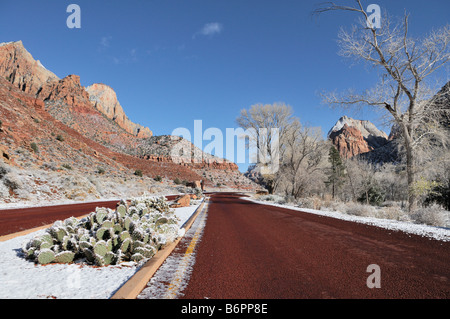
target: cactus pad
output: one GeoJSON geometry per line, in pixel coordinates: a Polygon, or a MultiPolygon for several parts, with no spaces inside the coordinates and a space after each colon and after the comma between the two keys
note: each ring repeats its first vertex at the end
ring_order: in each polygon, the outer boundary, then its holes
{"type": "Polygon", "coordinates": [[[41,250],[37,258],[38,263],[44,265],[51,263],[55,260],[55,256],[54,252],[49,249],[45,249],[41,250]]]}

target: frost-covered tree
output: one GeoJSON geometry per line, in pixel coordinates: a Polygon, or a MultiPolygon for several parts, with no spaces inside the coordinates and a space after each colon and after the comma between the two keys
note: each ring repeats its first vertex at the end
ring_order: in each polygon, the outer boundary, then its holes
{"type": "Polygon", "coordinates": [[[257,104],[252,106],[248,109],[241,110],[240,115],[236,120],[237,124],[247,132],[246,138],[248,139],[247,146],[256,149],[258,156],[256,165],[262,175],[263,181],[271,194],[276,189],[278,180],[277,176],[280,162],[283,161],[285,149],[285,141],[288,131],[291,130],[296,120],[291,107],[283,103],[276,103],[272,104],[257,104]]]}
{"type": "Polygon", "coordinates": [[[339,36],[340,55],[355,61],[362,61],[375,68],[378,73],[379,80],[376,86],[361,93],[350,92],[342,94],[328,93],[322,94],[326,103],[344,107],[365,106],[369,105],[383,111],[398,127],[405,151],[407,178],[409,190],[408,199],[410,212],[414,211],[417,205],[417,195],[412,190],[417,180],[417,171],[418,149],[429,140],[442,137],[440,119],[443,113],[448,114],[449,109],[436,104],[433,98],[437,89],[433,82],[437,71],[445,67],[450,59],[449,45],[450,39],[450,24],[437,28],[421,38],[410,36],[409,31],[409,17],[408,13],[396,24],[394,19],[383,13],[380,28],[368,24],[369,16],[361,0],[354,0],[354,6],[339,5],[332,2],[327,2],[316,9],[313,13],[318,14],[331,11],[347,11],[359,17],[359,24],[354,26],[349,30],[341,28],[339,36]]]}
{"type": "Polygon", "coordinates": [[[323,135],[320,129],[302,125],[297,119],[294,124],[287,132],[285,138],[285,150],[283,160],[280,166],[280,171],[277,178],[282,181],[284,193],[294,198],[299,198],[320,191],[322,184],[324,167],[326,167],[326,158],[327,150],[329,145],[323,139],[323,135]]]}

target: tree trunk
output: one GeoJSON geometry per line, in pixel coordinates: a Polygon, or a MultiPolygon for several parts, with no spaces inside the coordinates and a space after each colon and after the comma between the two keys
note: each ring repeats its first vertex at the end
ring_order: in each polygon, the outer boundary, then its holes
{"type": "Polygon", "coordinates": [[[408,193],[408,213],[412,213],[416,210],[417,206],[417,197],[416,192],[414,188],[415,182],[415,174],[414,153],[411,146],[407,141],[406,146],[407,171],[408,193]]]}
{"type": "Polygon", "coordinates": [[[356,194],[355,189],[353,184],[353,180],[350,172],[349,171],[348,169],[347,171],[347,175],[349,179],[350,185],[352,192],[352,201],[355,201],[357,197],[356,194]]]}
{"type": "Polygon", "coordinates": [[[335,197],[335,182],[333,179],[332,186],[332,198],[334,201],[335,197]]]}

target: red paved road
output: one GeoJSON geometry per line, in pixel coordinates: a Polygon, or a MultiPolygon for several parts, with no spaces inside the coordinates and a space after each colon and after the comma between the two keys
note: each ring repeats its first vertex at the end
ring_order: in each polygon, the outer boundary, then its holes
{"type": "MultiPolygon", "coordinates": [[[[113,201],[108,201],[74,204],[40,207],[23,208],[17,209],[0,210],[0,236],[6,235],[25,230],[53,223],[58,220],[63,220],[70,217],[78,217],[94,212],[96,207],[103,207],[115,209],[118,202],[119,201],[115,200],[113,201]]],[[[177,196],[166,196],[167,199],[172,200],[177,196]]]]}
{"type": "Polygon", "coordinates": [[[450,244],[400,232],[394,232],[371,226],[269,206],[256,204],[239,199],[237,195],[218,194],[212,196],[206,225],[202,239],[198,247],[195,266],[183,298],[192,299],[210,298],[215,299],[285,299],[318,298],[450,298],[450,244]],[[378,264],[381,270],[381,288],[368,289],[366,282],[371,273],[366,272],[369,264],[378,264]]]}

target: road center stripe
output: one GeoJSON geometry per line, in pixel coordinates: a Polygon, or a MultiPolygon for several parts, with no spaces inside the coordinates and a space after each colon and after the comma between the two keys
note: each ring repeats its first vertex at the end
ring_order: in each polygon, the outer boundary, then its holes
{"type": "Polygon", "coordinates": [[[202,234],[206,218],[206,214],[207,204],[204,208],[199,224],[193,237],[182,259],[179,267],[175,274],[174,278],[168,286],[166,294],[164,295],[164,299],[174,299],[176,298],[185,279],[188,267],[191,264],[192,258],[195,258],[193,254],[196,246],[202,234]]]}
{"type": "MultiPolygon", "coordinates": [[[[188,232],[184,235],[185,244],[188,243],[185,251],[184,249],[178,252],[173,252],[161,266],[147,285],[147,288],[144,289],[138,297],[138,299],[174,299],[180,296],[181,292],[186,288],[195,260],[195,252],[197,245],[200,241],[206,223],[208,206],[208,202],[206,201],[196,220],[188,232]]],[[[180,241],[179,245],[183,243],[180,241]]]]}

